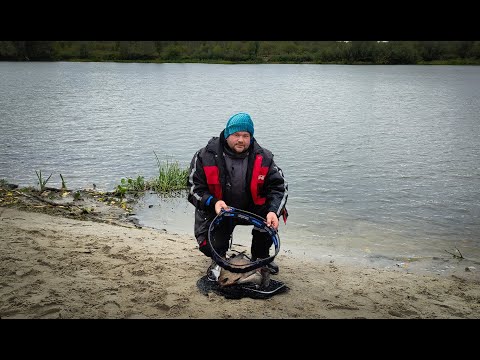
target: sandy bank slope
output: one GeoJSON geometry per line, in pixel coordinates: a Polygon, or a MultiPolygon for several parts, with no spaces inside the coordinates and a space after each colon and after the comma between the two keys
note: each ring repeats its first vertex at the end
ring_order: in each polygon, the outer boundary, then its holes
{"type": "Polygon", "coordinates": [[[251,299],[229,300],[212,293],[208,297],[200,294],[195,283],[204,273],[210,261],[196,250],[194,239],[150,230],[118,226],[95,222],[82,221],[0,207],[0,318],[7,318],[480,318],[480,283],[468,277],[439,278],[384,270],[340,267],[334,264],[313,264],[281,254],[276,258],[282,272],[275,278],[286,283],[291,289],[288,293],[277,295],[268,300],[255,300],[251,299]]]}

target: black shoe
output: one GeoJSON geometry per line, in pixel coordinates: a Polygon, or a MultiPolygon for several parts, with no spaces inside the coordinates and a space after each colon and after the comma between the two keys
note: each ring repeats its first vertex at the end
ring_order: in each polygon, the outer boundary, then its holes
{"type": "Polygon", "coordinates": [[[271,271],[269,272],[273,275],[275,275],[279,273],[279,268],[277,264],[276,265],[273,261],[266,265],[266,267],[271,271]]]}

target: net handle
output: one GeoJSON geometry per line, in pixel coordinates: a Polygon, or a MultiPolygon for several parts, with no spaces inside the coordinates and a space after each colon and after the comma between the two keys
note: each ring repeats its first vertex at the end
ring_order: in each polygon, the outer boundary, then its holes
{"type": "Polygon", "coordinates": [[[244,273],[264,266],[272,262],[279,252],[280,248],[280,239],[277,230],[267,225],[265,219],[253,213],[232,207],[228,210],[222,209],[218,215],[213,219],[209,227],[207,241],[208,245],[210,248],[213,260],[224,269],[236,273],[244,273]],[[244,220],[258,228],[265,230],[271,238],[275,248],[275,254],[263,259],[258,259],[252,262],[248,265],[237,265],[233,264],[218,254],[212,244],[211,240],[212,234],[221,222],[228,217],[239,218],[244,220]]]}

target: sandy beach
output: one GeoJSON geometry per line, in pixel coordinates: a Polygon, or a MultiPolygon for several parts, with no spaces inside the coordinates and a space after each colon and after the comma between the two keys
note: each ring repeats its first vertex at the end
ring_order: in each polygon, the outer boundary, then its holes
{"type": "Polygon", "coordinates": [[[273,278],[285,283],[290,288],[287,292],[265,299],[242,298],[236,301],[211,292],[204,296],[195,284],[205,273],[210,261],[197,250],[194,238],[126,224],[79,220],[56,215],[21,210],[9,207],[0,207],[0,319],[25,318],[129,318],[234,319],[249,318],[274,319],[313,318],[321,319],[360,318],[376,319],[419,318],[425,319],[442,318],[480,318],[480,283],[469,271],[462,276],[443,277],[413,274],[391,270],[336,265],[334,258],[327,264],[297,259],[281,252],[276,259],[281,272],[273,278]]]}

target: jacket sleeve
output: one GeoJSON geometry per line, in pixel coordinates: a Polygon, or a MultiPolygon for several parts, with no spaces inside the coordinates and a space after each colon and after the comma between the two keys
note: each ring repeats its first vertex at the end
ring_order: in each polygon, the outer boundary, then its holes
{"type": "Polygon", "coordinates": [[[267,174],[265,186],[267,209],[268,212],[272,211],[276,213],[279,218],[284,211],[287,202],[288,196],[288,184],[284,176],[283,171],[274,163],[273,158],[267,174]]]}
{"type": "Polygon", "coordinates": [[[215,211],[215,204],[218,200],[209,191],[203,166],[201,154],[203,149],[196,152],[191,161],[187,180],[188,194],[188,201],[195,206],[195,208],[206,211],[215,211]],[[207,206],[207,199],[209,204],[207,206]]]}

